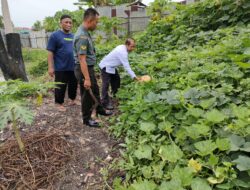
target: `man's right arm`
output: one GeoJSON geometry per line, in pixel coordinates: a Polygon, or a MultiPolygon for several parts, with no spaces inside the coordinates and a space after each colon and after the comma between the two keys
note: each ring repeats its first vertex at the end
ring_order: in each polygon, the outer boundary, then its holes
{"type": "Polygon", "coordinates": [[[48,72],[51,77],[54,77],[54,56],[53,52],[49,51],[48,52],[48,72]]]}
{"type": "Polygon", "coordinates": [[[48,74],[52,77],[54,77],[54,53],[52,53],[56,51],[56,40],[54,32],[50,37],[49,39],[47,48],[48,52],[48,74]]]}
{"type": "Polygon", "coordinates": [[[86,60],[86,55],[78,55],[78,57],[80,64],[81,71],[84,77],[84,86],[86,89],[90,89],[91,87],[91,83],[89,74],[88,69],[88,68],[86,60]]]}
{"type": "Polygon", "coordinates": [[[76,41],[75,48],[76,46],[76,53],[78,54],[78,58],[80,65],[81,71],[84,77],[84,88],[89,89],[90,89],[91,85],[91,82],[88,69],[87,60],[86,61],[87,54],[88,40],[87,36],[83,35],[81,35],[76,41]]]}
{"type": "Polygon", "coordinates": [[[120,61],[122,64],[124,68],[128,73],[132,79],[136,80],[140,80],[139,79],[135,74],[131,68],[128,60],[128,56],[124,54],[121,53],[119,57],[120,61]]]}

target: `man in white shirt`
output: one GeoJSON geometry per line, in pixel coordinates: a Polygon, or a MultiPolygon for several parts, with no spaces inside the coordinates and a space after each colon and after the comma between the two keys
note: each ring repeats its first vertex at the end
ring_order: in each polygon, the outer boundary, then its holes
{"type": "Polygon", "coordinates": [[[125,45],[120,45],[118,46],[114,49],[106,56],[102,59],[99,65],[100,69],[101,69],[102,81],[102,102],[103,106],[107,109],[113,109],[113,107],[110,101],[110,98],[108,94],[109,86],[111,83],[112,93],[115,94],[120,86],[120,77],[117,68],[118,66],[122,65],[126,71],[127,71],[131,78],[135,80],[139,80],[139,79],[135,74],[131,68],[128,59],[128,53],[134,50],[135,48],[135,40],[131,38],[128,38],[125,43],[125,45]]]}

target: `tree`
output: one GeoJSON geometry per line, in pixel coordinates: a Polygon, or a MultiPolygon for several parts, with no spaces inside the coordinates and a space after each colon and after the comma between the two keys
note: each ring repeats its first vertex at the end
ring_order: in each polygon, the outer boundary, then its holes
{"type": "Polygon", "coordinates": [[[0,28],[4,28],[3,19],[3,18],[0,14],[0,28]]]}
{"type": "Polygon", "coordinates": [[[81,23],[82,21],[82,17],[84,12],[83,10],[71,11],[67,10],[64,10],[56,12],[54,16],[52,17],[50,16],[45,18],[43,22],[43,26],[46,31],[51,32],[58,30],[60,28],[59,24],[60,20],[60,18],[63,14],[67,14],[71,16],[73,21],[73,27],[72,31],[75,32],[81,23]]]}
{"type": "Polygon", "coordinates": [[[156,20],[160,19],[164,16],[164,12],[165,14],[168,9],[168,11],[172,9],[173,9],[173,5],[172,8],[169,3],[169,0],[155,0],[154,2],[150,3],[150,5],[147,9],[148,14],[151,15],[152,19],[152,20],[156,20]]]}
{"type": "Polygon", "coordinates": [[[136,0],[113,0],[114,3],[112,4],[118,5],[128,3],[132,3],[136,0]]]}
{"type": "Polygon", "coordinates": [[[135,1],[133,0],[78,0],[78,2],[73,4],[76,5],[81,9],[82,9],[82,6],[86,6],[90,7],[93,6],[95,7],[100,6],[113,5],[117,5],[127,3],[131,3],[135,1]]]}
{"type": "Polygon", "coordinates": [[[108,18],[110,17],[102,16],[100,19],[100,24],[99,29],[105,32],[107,37],[107,40],[110,40],[112,38],[113,30],[114,28],[118,28],[119,26],[122,22],[122,20],[116,17],[108,18]]]}
{"type": "Polygon", "coordinates": [[[32,30],[37,31],[39,31],[43,29],[43,26],[41,21],[37,21],[33,24],[32,29],[32,30]]]}

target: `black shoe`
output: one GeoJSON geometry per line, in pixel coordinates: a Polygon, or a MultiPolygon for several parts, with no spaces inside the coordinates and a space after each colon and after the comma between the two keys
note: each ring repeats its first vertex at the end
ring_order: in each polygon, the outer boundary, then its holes
{"type": "Polygon", "coordinates": [[[89,119],[91,120],[84,121],[84,124],[88,126],[89,127],[100,127],[98,122],[94,121],[96,120],[89,119]]]}
{"type": "Polygon", "coordinates": [[[113,112],[108,110],[107,111],[103,110],[102,111],[98,111],[97,114],[98,115],[109,116],[113,114],[113,112]]]}
{"type": "Polygon", "coordinates": [[[105,105],[104,106],[105,109],[109,110],[113,110],[114,108],[110,102],[109,104],[105,105]]]}

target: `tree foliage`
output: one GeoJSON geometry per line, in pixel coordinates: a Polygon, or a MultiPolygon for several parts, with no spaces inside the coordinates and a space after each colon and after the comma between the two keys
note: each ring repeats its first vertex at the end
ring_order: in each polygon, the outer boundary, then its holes
{"type": "Polygon", "coordinates": [[[33,24],[32,29],[32,30],[37,31],[39,31],[43,29],[42,22],[41,21],[37,21],[33,24]]]}
{"type": "Polygon", "coordinates": [[[162,18],[167,12],[168,11],[174,8],[173,7],[173,6],[171,7],[168,0],[156,0],[154,1],[153,1],[147,9],[147,14],[151,16],[152,20],[158,20],[162,18]]]}
{"type": "Polygon", "coordinates": [[[46,31],[51,32],[58,30],[60,27],[60,18],[63,14],[67,14],[71,16],[73,21],[73,31],[74,33],[82,22],[82,19],[84,11],[82,10],[71,11],[67,10],[63,10],[61,11],[56,12],[54,16],[52,17],[50,16],[45,18],[43,22],[44,27],[46,31]]]}
{"type": "Polygon", "coordinates": [[[115,28],[119,29],[119,24],[121,24],[122,20],[116,17],[114,17],[110,18],[105,16],[102,16],[100,19],[100,24],[98,28],[98,30],[104,31],[106,35],[108,40],[110,40],[112,37],[114,27],[115,28]]]}
{"type": "Polygon", "coordinates": [[[83,5],[84,7],[84,5],[89,7],[94,6],[94,7],[101,6],[114,5],[118,5],[127,3],[131,3],[135,1],[133,0],[78,0],[78,2],[73,4],[80,6],[78,7],[81,9],[83,5]]]}

